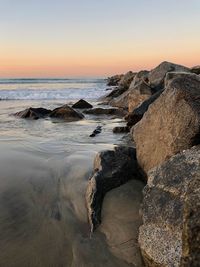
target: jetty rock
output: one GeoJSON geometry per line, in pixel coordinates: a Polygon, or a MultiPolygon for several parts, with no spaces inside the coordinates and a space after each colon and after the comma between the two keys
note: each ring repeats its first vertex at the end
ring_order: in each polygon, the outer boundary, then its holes
{"type": "Polygon", "coordinates": [[[12,115],[19,117],[20,118],[35,120],[42,118],[44,118],[48,117],[51,112],[51,110],[43,108],[34,108],[30,107],[30,108],[24,110],[16,113],[12,115]]]}
{"type": "Polygon", "coordinates": [[[116,116],[121,117],[125,116],[127,112],[125,110],[116,108],[95,108],[91,109],[82,111],[86,114],[97,115],[97,116],[101,115],[105,115],[116,116]]]}
{"type": "Polygon", "coordinates": [[[124,74],[118,74],[107,78],[107,86],[118,86],[119,83],[122,78],[123,78],[124,74]]]}
{"type": "Polygon", "coordinates": [[[133,147],[119,146],[114,148],[114,150],[109,150],[103,151],[97,154],[94,161],[94,174],[90,177],[87,188],[86,195],[86,202],[88,213],[88,218],[92,232],[98,227],[101,222],[101,212],[102,204],[105,194],[112,189],[117,187],[125,183],[131,179],[140,179],[136,157],[136,152],[133,147]]]}
{"type": "Polygon", "coordinates": [[[133,138],[136,145],[138,162],[141,167],[146,173],[151,169],[162,163],[178,152],[191,147],[200,143],[200,78],[198,75],[189,73],[182,73],[181,75],[173,73],[173,78],[169,80],[167,86],[160,96],[151,104],[142,118],[133,128],[133,138]]]}
{"type": "Polygon", "coordinates": [[[200,146],[196,146],[182,152],[172,157],[161,165],[151,170],[148,174],[148,183],[143,191],[144,198],[142,206],[142,210],[143,224],[140,228],[139,233],[139,244],[146,266],[151,267],[190,267],[195,267],[199,266],[200,260],[200,146]]]}
{"type": "Polygon", "coordinates": [[[52,111],[49,116],[52,118],[66,121],[70,122],[71,121],[75,121],[80,120],[84,118],[84,115],[76,111],[72,108],[67,105],[63,105],[63,106],[57,108],[52,111]]]}

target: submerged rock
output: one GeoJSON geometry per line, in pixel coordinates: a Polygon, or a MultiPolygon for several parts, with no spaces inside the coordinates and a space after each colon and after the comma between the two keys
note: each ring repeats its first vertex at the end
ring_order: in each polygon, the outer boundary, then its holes
{"type": "Polygon", "coordinates": [[[140,228],[139,239],[140,248],[147,267],[152,267],[156,266],[169,267],[187,267],[191,266],[195,267],[199,266],[200,258],[200,171],[200,148],[199,145],[174,156],[160,166],[152,170],[148,175],[148,183],[144,190],[144,196],[142,212],[143,214],[143,224],[140,228]]]}
{"type": "Polygon", "coordinates": [[[93,108],[93,106],[89,103],[83,99],[80,99],[79,101],[72,105],[72,108],[80,109],[93,108]]]}
{"type": "Polygon", "coordinates": [[[85,114],[100,115],[109,115],[122,117],[127,113],[124,110],[115,108],[92,108],[94,109],[86,110],[84,112],[85,114]]]}
{"type": "Polygon", "coordinates": [[[102,126],[97,126],[95,130],[94,130],[90,136],[90,137],[94,137],[98,134],[100,134],[102,130],[102,126]]]}
{"type": "Polygon", "coordinates": [[[86,197],[86,203],[88,211],[88,217],[91,229],[91,232],[95,230],[101,222],[101,212],[102,204],[105,194],[112,189],[117,187],[125,183],[131,179],[138,179],[139,177],[138,167],[136,159],[136,152],[134,148],[130,147],[125,147],[121,146],[119,147],[115,147],[114,150],[109,150],[98,153],[95,159],[94,164],[94,169],[95,173],[89,180],[87,188],[86,197]]]}
{"type": "Polygon", "coordinates": [[[59,107],[53,110],[50,114],[50,116],[51,118],[60,119],[67,121],[73,121],[80,120],[84,118],[84,115],[76,111],[72,108],[67,105],[65,105],[60,107],[59,107]]]}
{"type": "Polygon", "coordinates": [[[175,77],[169,81],[167,87],[155,102],[151,104],[141,120],[134,126],[133,137],[136,144],[138,162],[144,171],[147,172],[152,168],[160,164],[175,154],[196,144],[200,143],[200,76],[193,74],[185,73],[180,76],[175,77]]]}
{"type": "Polygon", "coordinates": [[[20,118],[22,118],[36,120],[38,119],[47,117],[51,112],[52,111],[44,108],[34,108],[30,107],[30,108],[24,110],[16,113],[13,115],[16,116],[20,118]]]}
{"type": "Polygon", "coordinates": [[[184,66],[176,64],[170,62],[164,61],[155,68],[150,71],[148,76],[150,85],[155,88],[160,89],[162,89],[164,86],[164,81],[165,77],[168,72],[190,72],[190,69],[184,66]]]}

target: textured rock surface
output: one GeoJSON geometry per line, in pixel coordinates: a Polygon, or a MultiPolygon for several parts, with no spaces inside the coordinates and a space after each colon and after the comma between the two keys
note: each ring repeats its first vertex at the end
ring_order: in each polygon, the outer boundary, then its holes
{"type": "Polygon", "coordinates": [[[200,75],[200,65],[196,66],[195,66],[191,68],[191,72],[196,74],[199,75],[200,75]]]}
{"type": "Polygon", "coordinates": [[[107,115],[116,116],[120,116],[120,117],[125,115],[127,113],[124,110],[116,108],[92,108],[94,109],[85,110],[84,112],[85,114],[100,115],[107,115]]]}
{"type": "Polygon", "coordinates": [[[132,81],[136,74],[137,73],[133,73],[132,71],[130,71],[126,73],[122,78],[119,83],[119,87],[121,87],[127,89],[128,89],[132,81]]]}
{"type": "Polygon", "coordinates": [[[140,105],[130,113],[128,113],[125,117],[126,122],[127,120],[127,126],[130,127],[131,127],[141,120],[143,116],[148,109],[151,104],[160,96],[163,91],[164,90],[159,90],[158,92],[154,94],[146,100],[140,105]]]}
{"type": "Polygon", "coordinates": [[[107,85],[110,86],[117,86],[122,78],[123,78],[124,74],[118,74],[110,77],[108,77],[107,81],[107,85]]]}
{"type": "Polygon", "coordinates": [[[149,71],[145,70],[141,70],[143,71],[139,71],[134,77],[129,87],[130,90],[134,88],[136,85],[142,81],[146,82],[147,83],[148,83],[148,79],[149,71]]]}
{"type": "Polygon", "coordinates": [[[153,93],[151,88],[150,87],[145,81],[141,81],[132,89],[131,89],[128,100],[128,108],[129,112],[131,112],[144,101],[149,98],[152,94],[153,93]]]}
{"type": "Polygon", "coordinates": [[[89,103],[83,99],[81,99],[73,105],[72,108],[81,109],[92,108],[93,106],[89,103]]]}
{"type": "Polygon", "coordinates": [[[190,72],[190,69],[184,66],[164,61],[155,68],[150,71],[148,78],[149,78],[149,82],[152,87],[157,88],[159,89],[163,87],[164,83],[164,79],[166,75],[166,73],[174,71],[179,72],[179,71],[184,72],[190,72]]]}
{"type": "Polygon", "coordinates": [[[194,74],[185,74],[180,77],[175,77],[169,82],[167,87],[163,93],[160,96],[148,109],[141,120],[134,126],[133,135],[137,150],[137,156],[139,164],[146,173],[152,168],[158,165],[180,151],[188,148],[200,142],[199,135],[200,137],[200,77],[194,74]]]}
{"type": "Polygon", "coordinates": [[[200,261],[200,218],[199,214],[200,200],[200,147],[197,146],[183,152],[174,156],[160,166],[150,171],[148,176],[148,183],[144,190],[144,196],[142,212],[143,214],[143,224],[140,228],[139,241],[140,247],[147,267],[185,267],[193,266],[197,267],[200,261]]]}
{"type": "Polygon", "coordinates": [[[87,205],[89,222],[91,227],[91,231],[95,230],[101,222],[101,211],[103,199],[106,193],[112,189],[117,187],[125,183],[131,179],[135,179],[139,178],[138,169],[136,158],[136,152],[134,148],[130,147],[125,147],[121,146],[119,147],[115,147],[114,150],[109,150],[98,153],[95,159],[94,166],[95,173],[90,179],[88,185],[86,195],[86,203],[87,205]]]}
{"type": "Polygon", "coordinates": [[[50,116],[51,118],[60,119],[67,121],[74,121],[79,120],[84,118],[83,114],[80,113],[76,111],[72,108],[67,105],[66,105],[59,107],[53,110],[50,114],[50,116]]]}
{"type": "Polygon", "coordinates": [[[38,120],[36,119],[44,118],[48,116],[50,113],[52,111],[44,108],[34,108],[30,107],[30,108],[24,110],[16,113],[13,115],[21,118],[29,119],[38,120]]]}

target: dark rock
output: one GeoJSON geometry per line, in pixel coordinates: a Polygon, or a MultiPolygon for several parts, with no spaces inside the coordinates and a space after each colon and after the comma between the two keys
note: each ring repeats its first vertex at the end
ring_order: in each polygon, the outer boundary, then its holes
{"type": "Polygon", "coordinates": [[[89,103],[86,101],[82,99],[81,99],[73,105],[72,104],[72,108],[81,109],[92,108],[93,106],[89,103]]]}
{"type": "Polygon", "coordinates": [[[36,120],[38,119],[47,117],[51,112],[52,111],[44,108],[34,108],[30,107],[30,108],[24,110],[16,113],[13,115],[21,118],[36,120]]]}
{"type": "Polygon", "coordinates": [[[132,71],[130,71],[126,73],[122,78],[119,83],[119,87],[126,89],[128,89],[132,81],[136,74],[137,73],[133,73],[132,71]]]}
{"type": "Polygon", "coordinates": [[[95,130],[94,130],[90,136],[90,137],[94,137],[98,134],[100,134],[102,130],[102,126],[97,126],[95,130]]]}
{"type": "Polygon", "coordinates": [[[50,114],[50,116],[51,118],[60,119],[67,121],[76,121],[84,118],[84,115],[76,111],[72,108],[67,105],[66,105],[59,107],[53,110],[50,114]]]}
{"type": "Polygon", "coordinates": [[[126,126],[120,126],[122,127],[117,126],[119,127],[114,127],[113,129],[113,133],[128,133],[130,130],[130,128],[126,126]]]}
{"type": "Polygon", "coordinates": [[[152,267],[156,266],[169,267],[180,267],[199,266],[200,258],[200,172],[200,146],[181,152],[148,173],[148,183],[144,190],[144,196],[142,212],[143,218],[143,224],[140,228],[139,238],[139,242],[141,250],[146,266],[152,267]]]}
{"type": "Polygon", "coordinates": [[[125,117],[126,122],[127,120],[127,126],[130,127],[131,127],[141,120],[144,114],[148,109],[151,104],[162,94],[163,90],[161,90],[154,94],[146,100],[140,105],[130,113],[128,113],[125,117]]]}
{"type": "Polygon", "coordinates": [[[117,86],[122,78],[123,78],[124,75],[122,74],[118,75],[116,75],[109,77],[108,77],[107,81],[107,85],[110,86],[117,86]]]}
{"type": "Polygon", "coordinates": [[[130,179],[139,178],[138,169],[136,158],[136,152],[134,148],[130,147],[126,147],[120,146],[121,147],[116,147],[112,150],[105,151],[98,153],[95,159],[94,163],[94,167],[95,173],[90,179],[87,187],[86,198],[86,203],[87,205],[89,222],[91,227],[91,231],[95,230],[101,222],[101,212],[102,204],[105,194],[112,189],[117,187],[125,183],[130,179]]]}
{"type": "Polygon", "coordinates": [[[150,71],[148,77],[150,86],[154,88],[161,89],[163,89],[164,85],[164,81],[165,77],[168,72],[190,72],[190,69],[184,66],[180,65],[179,65],[165,61],[164,61],[155,68],[150,71]]]}
{"type": "Polygon", "coordinates": [[[200,143],[200,77],[196,74],[185,73],[180,76],[175,77],[169,81],[167,86],[163,93],[151,104],[141,120],[134,126],[133,134],[133,138],[135,142],[137,151],[137,159],[142,169],[147,172],[152,168],[160,164],[175,154],[192,146],[200,143]]]}
{"type": "Polygon", "coordinates": [[[195,66],[191,68],[191,72],[196,74],[199,75],[200,75],[200,65],[196,66],[195,66]]]}
{"type": "Polygon", "coordinates": [[[101,101],[110,101],[110,100],[123,94],[127,89],[128,88],[124,88],[119,87],[115,88],[108,94],[107,95],[100,98],[101,101]]]}
{"type": "Polygon", "coordinates": [[[127,113],[124,110],[115,108],[92,108],[94,109],[86,110],[84,112],[85,114],[100,115],[105,115],[118,116],[120,117],[125,115],[127,113]]]}

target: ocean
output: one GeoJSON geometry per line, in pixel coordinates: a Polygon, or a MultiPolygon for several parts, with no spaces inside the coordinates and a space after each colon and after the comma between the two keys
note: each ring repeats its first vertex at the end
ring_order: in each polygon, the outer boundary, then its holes
{"type": "Polygon", "coordinates": [[[123,267],[133,266],[131,263],[135,256],[131,241],[126,242],[135,230],[129,225],[134,225],[134,219],[139,203],[134,203],[135,199],[131,184],[124,185],[124,189],[120,188],[121,202],[118,201],[119,193],[117,189],[110,192],[106,198],[107,203],[102,212],[104,219],[108,224],[103,225],[91,235],[88,223],[85,202],[85,194],[88,181],[93,171],[93,162],[96,154],[100,151],[107,149],[112,149],[115,145],[124,144],[125,140],[122,134],[115,135],[112,131],[113,127],[125,125],[124,121],[120,118],[105,116],[86,115],[84,119],[76,122],[55,122],[48,118],[34,121],[17,118],[11,114],[29,107],[42,107],[52,109],[65,104],[71,104],[82,98],[86,99],[95,107],[106,107],[99,104],[98,98],[106,93],[106,82],[102,79],[10,79],[2,79],[0,83],[0,214],[0,266],[5,267],[123,267]],[[102,132],[94,138],[88,137],[98,125],[102,126],[102,132]],[[118,218],[125,209],[128,215],[122,220],[118,218]],[[110,227],[109,218],[113,219],[110,227]],[[124,242],[123,246],[119,245],[124,242]]]}

